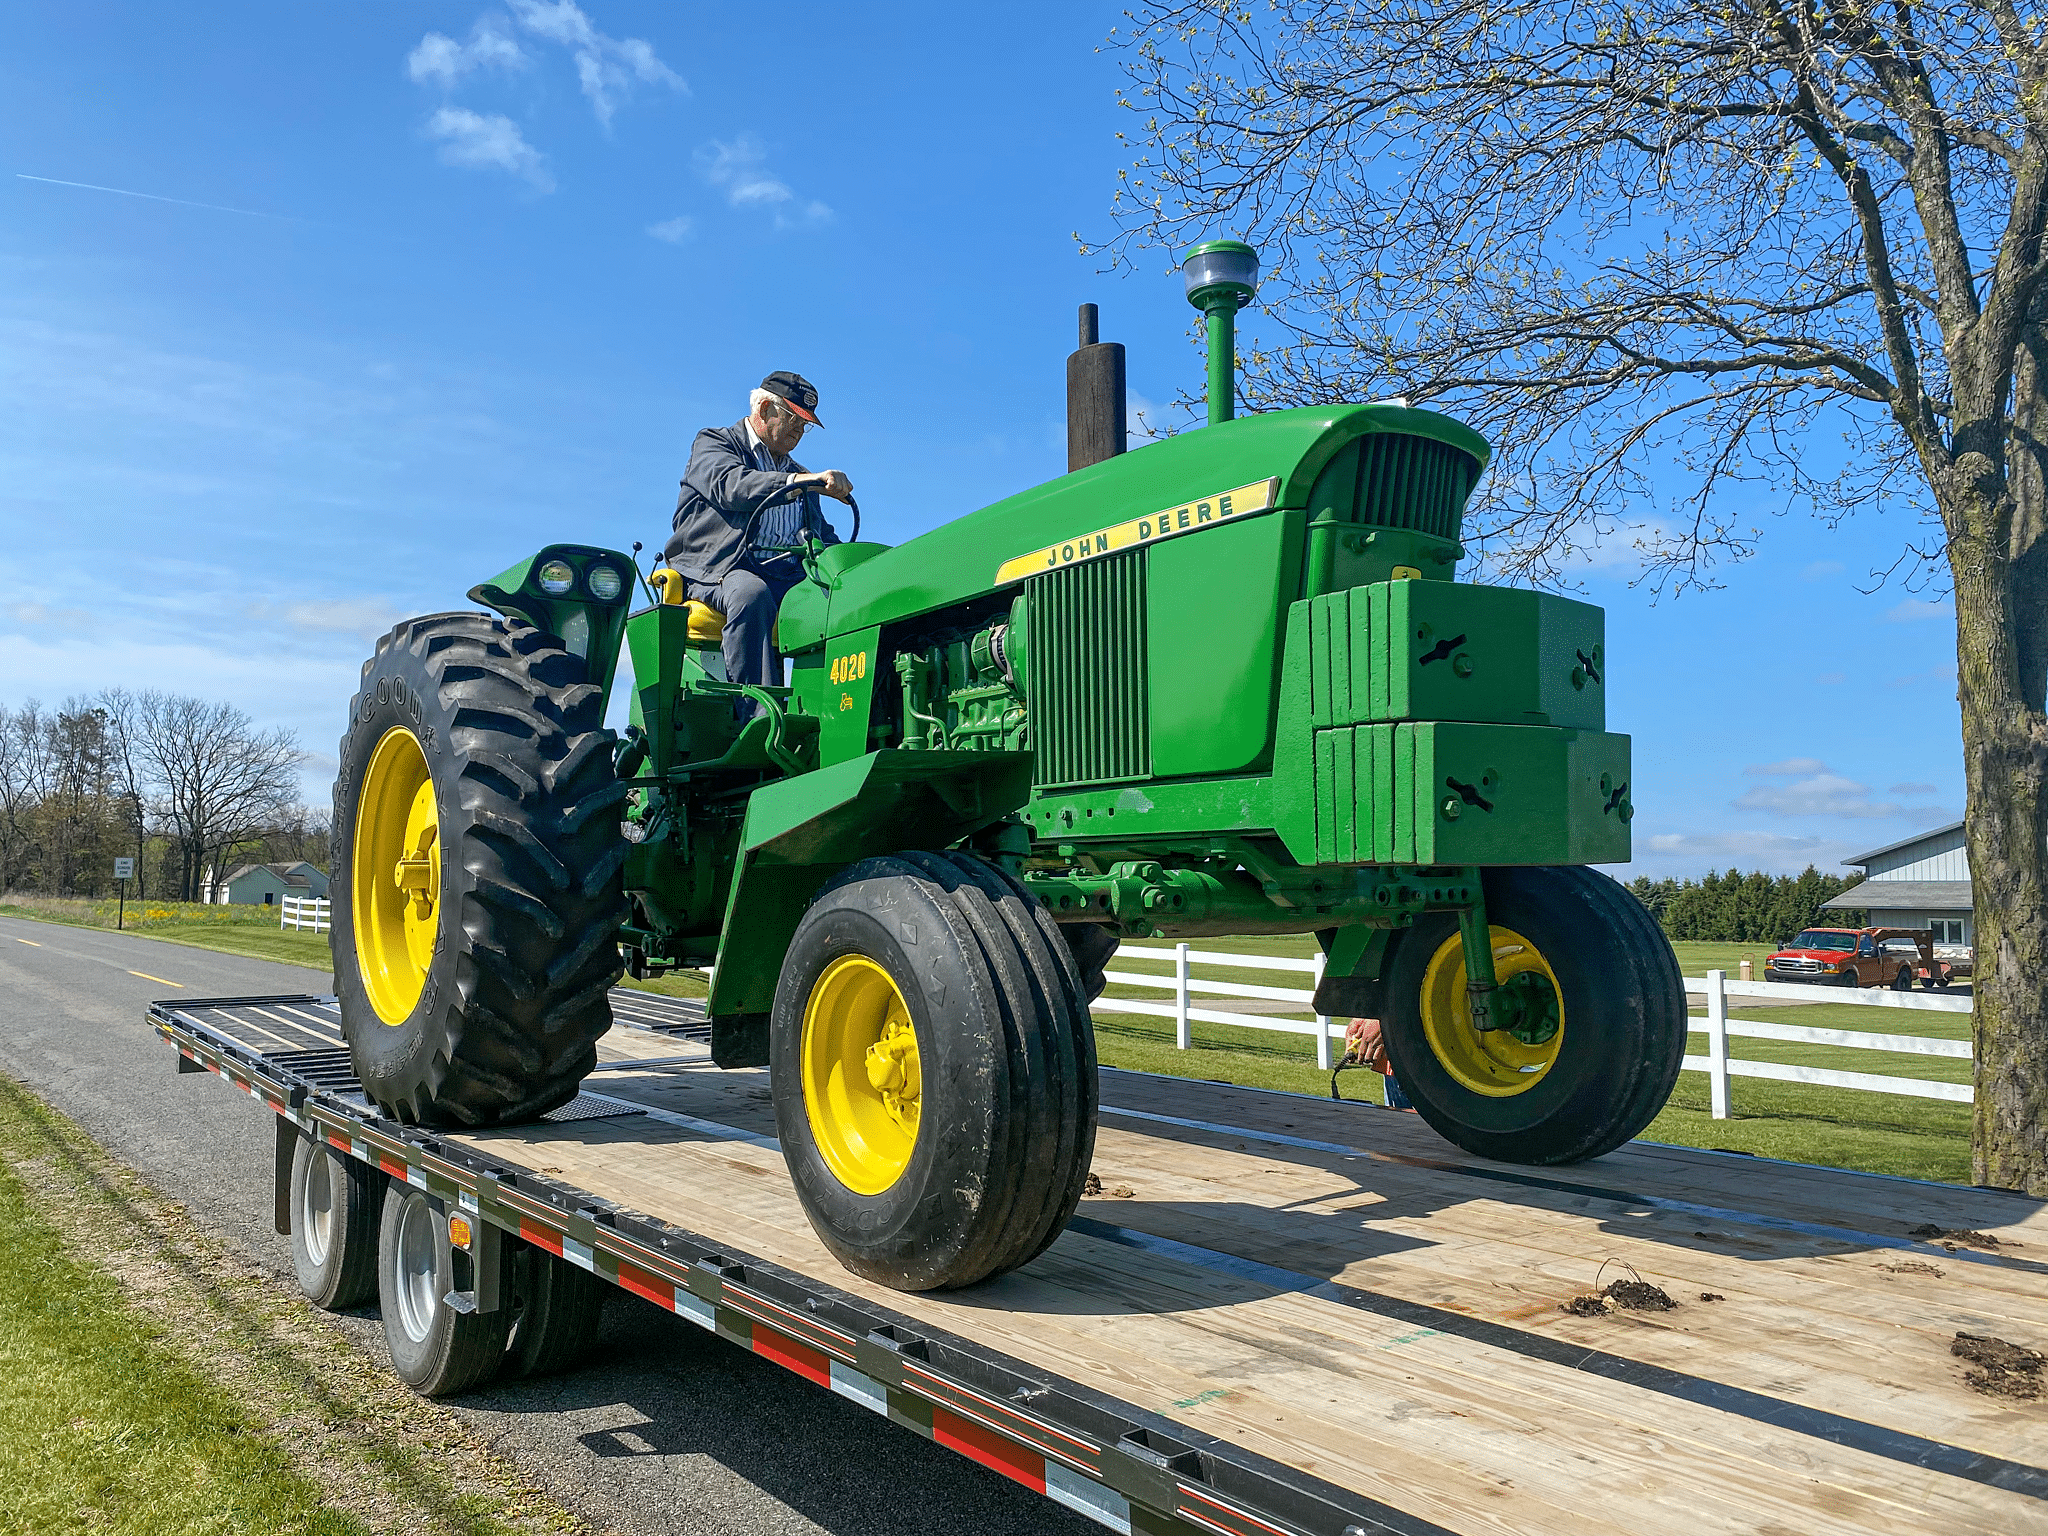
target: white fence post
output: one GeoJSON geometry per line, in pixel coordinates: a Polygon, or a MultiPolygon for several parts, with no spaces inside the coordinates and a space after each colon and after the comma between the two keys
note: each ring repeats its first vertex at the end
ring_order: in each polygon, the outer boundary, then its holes
{"type": "Polygon", "coordinates": [[[1186,1051],[1190,1046],[1189,994],[1190,946],[1184,941],[1176,944],[1175,967],[1175,1018],[1176,1048],[1186,1051]]]}
{"type": "Polygon", "coordinates": [[[1724,1120],[1730,1117],[1725,971],[1716,969],[1706,971],[1707,989],[1706,996],[1710,1102],[1711,1119],[1724,1120]]]}
{"type": "MultiPolygon", "coordinates": [[[[1316,1063],[1319,1070],[1327,1070],[1331,1067],[1329,1018],[1318,1012],[1314,1014],[1315,1022],[1316,1063]]],[[[1326,954],[1319,948],[1313,958],[1314,962],[1312,990],[1319,990],[1324,977],[1326,965],[1326,954]]]]}

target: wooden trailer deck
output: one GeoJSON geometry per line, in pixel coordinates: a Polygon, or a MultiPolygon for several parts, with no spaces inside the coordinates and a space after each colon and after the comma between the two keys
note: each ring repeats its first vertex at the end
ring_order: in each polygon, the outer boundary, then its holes
{"type": "MultiPolygon", "coordinates": [[[[1055,1246],[1024,1270],[967,1292],[905,1296],[843,1271],[810,1232],[776,1150],[765,1072],[719,1072],[689,1034],[616,1028],[588,1090],[649,1112],[445,1138],[794,1272],[929,1329],[977,1342],[1036,1374],[1123,1404],[1371,1502],[1381,1529],[1523,1536],[1668,1533],[2048,1533],[2048,1400],[1985,1395],[1949,1349],[1958,1332],[1992,1336],[2048,1353],[2048,1212],[2025,1198],[1641,1143],[1574,1169],[1535,1170],[1485,1162],[1452,1149],[1410,1114],[1201,1082],[1108,1071],[1094,1168],[1102,1187],[1055,1246]],[[1565,1305],[1616,1278],[1634,1276],[1669,1293],[1672,1310],[1571,1315],[1565,1305]],[[1920,1241],[1909,1234],[1929,1225],[1972,1237],[1920,1241]]],[[[1286,1531],[1296,1526],[1211,1512],[1210,1529],[1286,1531]]],[[[1202,1507],[1177,1512],[1200,1528],[1202,1507]]]]}

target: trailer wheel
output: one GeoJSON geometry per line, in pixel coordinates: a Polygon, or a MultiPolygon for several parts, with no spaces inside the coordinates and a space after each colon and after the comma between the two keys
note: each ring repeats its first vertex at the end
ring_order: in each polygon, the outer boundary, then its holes
{"type": "Polygon", "coordinates": [[[1683,1060],[1688,1024],[1683,982],[1671,948],[1640,903],[1614,880],[1586,868],[1562,867],[1486,870],[1485,895],[1500,987],[1496,1009],[1507,1014],[1503,1027],[1483,1034],[1472,1029],[1461,940],[1455,916],[1435,913],[1418,920],[1395,947],[1389,963],[1383,1031],[1397,1078],[1423,1119],[1451,1142],[1478,1155],[1527,1164],[1558,1164],[1597,1156],[1634,1137],[1664,1107],[1683,1060]]]}
{"type": "Polygon", "coordinates": [[[608,1287],[594,1275],[530,1243],[512,1241],[505,1251],[504,1300],[511,1317],[504,1361],[504,1374],[514,1377],[546,1376],[567,1371],[579,1366],[596,1340],[608,1287]]]}
{"type": "Polygon", "coordinates": [[[511,1313],[502,1306],[490,1313],[458,1313],[444,1298],[457,1289],[456,1256],[449,1243],[446,1215],[439,1202],[417,1188],[391,1181],[387,1186],[380,1224],[377,1275],[382,1324],[396,1374],[424,1397],[456,1395],[491,1378],[503,1360],[511,1313]]]}
{"type": "Polygon", "coordinates": [[[290,1179],[291,1243],[295,1273],[304,1296],[326,1311],[343,1311],[366,1303],[377,1291],[376,1261],[381,1201],[380,1175],[352,1158],[346,1158],[312,1138],[301,1135],[293,1151],[290,1179]]]}
{"type": "Polygon", "coordinates": [[[608,990],[622,972],[615,934],[626,912],[620,870],[627,848],[610,810],[626,793],[613,771],[612,734],[602,728],[600,691],[559,640],[523,623],[458,612],[408,621],[381,640],[352,705],[333,798],[336,869],[330,941],[343,1028],[363,1090],[387,1115],[414,1123],[484,1125],[534,1118],[569,1100],[595,1062],[594,1041],[611,1025],[608,990]]]}
{"type": "Polygon", "coordinates": [[[818,1235],[849,1270],[886,1285],[912,1291],[967,1285],[1026,1263],[1057,1238],[1078,1203],[1093,1149],[1097,1084],[1091,1027],[1072,953],[1040,903],[997,867],[967,854],[906,853],[857,863],[830,882],[813,901],[790,944],[771,1013],[772,1084],[780,1138],[797,1192],[818,1235]]]}

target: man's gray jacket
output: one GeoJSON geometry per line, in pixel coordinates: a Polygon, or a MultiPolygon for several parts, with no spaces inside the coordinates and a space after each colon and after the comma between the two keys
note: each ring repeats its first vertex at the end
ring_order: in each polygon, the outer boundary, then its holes
{"type": "MultiPolygon", "coordinates": [[[[696,437],[682,482],[671,535],[664,548],[664,562],[688,578],[709,584],[720,581],[745,556],[748,527],[756,512],[792,501],[787,489],[793,476],[809,472],[792,459],[785,470],[758,470],[746,420],[728,427],[703,429],[696,437]]],[[[801,519],[804,529],[829,545],[841,540],[811,503],[789,508],[801,519]]]]}

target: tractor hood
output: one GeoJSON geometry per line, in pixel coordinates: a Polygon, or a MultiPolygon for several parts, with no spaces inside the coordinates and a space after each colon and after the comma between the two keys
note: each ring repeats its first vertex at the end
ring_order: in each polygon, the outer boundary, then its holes
{"type": "Polygon", "coordinates": [[[1255,415],[1185,433],[1102,461],[963,516],[895,548],[851,560],[828,561],[830,593],[811,583],[793,590],[779,612],[782,649],[801,652],[833,635],[906,619],[1020,582],[1041,570],[1096,554],[1200,531],[1206,526],[1307,506],[1319,473],[1346,447],[1364,436],[1397,435],[1440,443],[1470,458],[1468,486],[1491,455],[1485,440],[1460,423],[1436,413],[1389,404],[1309,407],[1255,415]]]}

